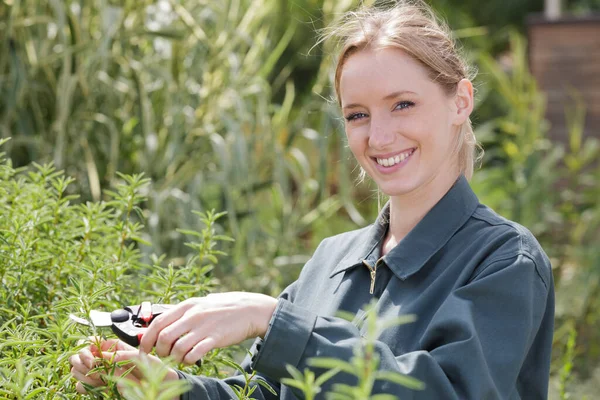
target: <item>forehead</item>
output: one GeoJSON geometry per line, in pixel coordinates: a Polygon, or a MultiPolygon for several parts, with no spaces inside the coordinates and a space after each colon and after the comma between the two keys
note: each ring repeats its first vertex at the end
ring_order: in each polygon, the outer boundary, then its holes
{"type": "Polygon", "coordinates": [[[411,91],[419,93],[437,86],[430,79],[425,68],[417,61],[400,49],[392,48],[386,48],[375,50],[361,50],[349,56],[343,65],[340,77],[340,94],[343,103],[345,98],[353,97],[357,95],[365,96],[372,93],[377,95],[397,91],[411,91]]]}

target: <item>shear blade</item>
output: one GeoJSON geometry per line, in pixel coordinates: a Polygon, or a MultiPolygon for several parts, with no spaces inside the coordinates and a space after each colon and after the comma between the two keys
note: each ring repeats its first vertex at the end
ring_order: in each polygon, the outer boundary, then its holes
{"type": "Polygon", "coordinates": [[[89,321],[86,320],[86,319],[78,317],[73,314],[69,314],[69,318],[75,322],[79,323],[80,324],[86,325],[90,325],[89,321]]]}
{"type": "Polygon", "coordinates": [[[112,324],[110,313],[93,310],[90,310],[90,316],[91,322],[83,318],[78,317],[72,314],[69,315],[70,319],[80,324],[87,325],[93,325],[99,327],[111,326],[112,324]]]}
{"type": "Polygon", "coordinates": [[[107,312],[103,312],[94,310],[90,310],[90,318],[93,325],[97,327],[110,326],[112,325],[111,313],[107,312]]]}

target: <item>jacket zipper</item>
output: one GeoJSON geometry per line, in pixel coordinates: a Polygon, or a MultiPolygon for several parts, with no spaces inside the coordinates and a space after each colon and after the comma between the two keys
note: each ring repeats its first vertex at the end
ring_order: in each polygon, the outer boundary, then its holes
{"type": "Polygon", "coordinates": [[[378,259],[373,267],[368,264],[366,260],[362,261],[365,266],[369,269],[370,273],[371,280],[370,289],[370,294],[374,294],[374,287],[376,278],[376,274],[377,268],[379,264],[383,259],[383,257],[378,259]]]}

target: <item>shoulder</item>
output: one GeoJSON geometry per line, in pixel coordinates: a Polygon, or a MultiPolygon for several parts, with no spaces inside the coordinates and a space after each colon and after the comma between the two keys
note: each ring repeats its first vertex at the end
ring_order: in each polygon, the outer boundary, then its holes
{"type": "Polygon", "coordinates": [[[518,223],[503,217],[487,206],[479,204],[466,226],[467,229],[473,229],[476,233],[475,241],[478,245],[486,247],[489,251],[485,261],[479,267],[483,269],[490,265],[518,259],[525,260],[535,267],[540,277],[548,287],[552,283],[552,274],[550,261],[540,244],[530,230],[518,223]]]}
{"type": "Polygon", "coordinates": [[[316,251],[335,249],[342,252],[354,249],[359,244],[364,243],[374,225],[373,223],[368,226],[345,232],[325,238],[321,241],[316,251]]]}
{"type": "Polygon", "coordinates": [[[337,234],[323,239],[316,248],[309,262],[303,268],[301,272],[301,276],[308,275],[313,277],[318,276],[328,276],[335,268],[340,263],[350,263],[362,253],[372,240],[374,224],[371,224],[365,227],[337,234]]]}

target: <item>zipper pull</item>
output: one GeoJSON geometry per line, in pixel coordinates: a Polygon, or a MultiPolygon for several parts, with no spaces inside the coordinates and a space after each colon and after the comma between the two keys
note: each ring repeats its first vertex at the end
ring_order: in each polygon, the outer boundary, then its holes
{"type": "Polygon", "coordinates": [[[372,269],[371,272],[371,281],[370,290],[370,294],[373,294],[374,292],[374,288],[376,276],[376,269],[372,269]]]}
{"type": "Polygon", "coordinates": [[[363,264],[369,269],[370,273],[371,280],[370,289],[370,294],[373,294],[374,292],[374,288],[376,277],[376,266],[374,267],[372,267],[368,264],[366,260],[363,260],[363,264]]]}

